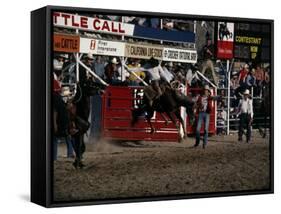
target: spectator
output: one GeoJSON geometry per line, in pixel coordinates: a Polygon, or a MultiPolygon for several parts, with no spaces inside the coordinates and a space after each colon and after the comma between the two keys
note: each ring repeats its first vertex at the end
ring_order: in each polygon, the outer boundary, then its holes
{"type": "Polygon", "coordinates": [[[186,75],[184,71],[184,68],[181,63],[178,63],[176,67],[175,74],[175,80],[179,81],[180,83],[185,84],[186,82],[186,75]]]}
{"type": "Polygon", "coordinates": [[[208,36],[207,40],[207,44],[203,47],[203,56],[204,60],[203,64],[202,73],[204,75],[216,85],[218,84],[218,80],[216,74],[215,75],[214,65],[212,60],[214,59],[214,46],[212,43],[211,39],[208,36]]]}
{"type": "Polygon", "coordinates": [[[189,87],[197,87],[198,85],[198,81],[200,80],[198,76],[197,72],[199,69],[197,64],[193,65],[195,66],[191,66],[191,68],[189,68],[186,74],[186,83],[187,83],[189,87]]]}
{"type": "Polygon", "coordinates": [[[174,27],[174,22],[169,20],[163,20],[163,29],[170,30],[175,30],[174,27]]]}
{"type": "Polygon", "coordinates": [[[255,70],[253,67],[249,73],[248,71],[248,73],[245,80],[246,88],[250,90],[254,87],[256,86],[256,79],[254,73],[255,75],[255,70]]]}
{"type": "Polygon", "coordinates": [[[236,90],[239,86],[238,76],[236,75],[235,75],[231,78],[230,85],[231,90],[236,90]]]}
{"type": "Polygon", "coordinates": [[[240,70],[238,78],[238,83],[239,81],[240,86],[245,87],[245,80],[248,74],[249,70],[249,65],[247,64],[245,64],[241,70],[240,70]]]}
{"type": "Polygon", "coordinates": [[[107,17],[109,20],[118,22],[122,21],[120,16],[107,15],[107,17]]]}
{"type": "MultiPolygon", "coordinates": [[[[88,79],[88,72],[84,67],[80,65],[79,68],[79,81],[83,82],[84,81],[88,79]]],[[[92,54],[90,53],[89,53],[84,57],[83,62],[88,68],[92,68],[92,66],[94,58],[92,54]]]]}
{"type": "Polygon", "coordinates": [[[94,70],[97,75],[102,79],[104,80],[105,78],[105,69],[104,62],[102,60],[101,56],[97,56],[96,60],[92,65],[92,70],[94,70]]]}
{"type": "Polygon", "coordinates": [[[222,105],[221,108],[222,109],[218,109],[217,120],[217,134],[219,135],[227,133],[225,131],[225,127],[227,118],[227,114],[222,105]]]}
{"type": "Polygon", "coordinates": [[[59,75],[62,79],[61,73],[62,75],[62,69],[66,60],[68,59],[68,55],[66,54],[60,54],[56,56],[53,61],[54,75],[54,79],[57,80],[59,75]]]}
{"type": "Polygon", "coordinates": [[[264,80],[265,84],[269,84],[270,80],[269,69],[268,67],[265,71],[265,73],[264,80]]]}
{"type": "Polygon", "coordinates": [[[125,68],[124,70],[120,64],[117,69],[117,73],[118,73],[117,77],[117,81],[121,82],[119,83],[125,83],[122,85],[129,85],[129,78],[130,74],[125,68]]]}
{"type": "MultiPolygon", "coordinates": [[[[236,94],[238,93],[238,90],[237,90],[240,86],[238,81],[238,77],[239,76],[235,75],[231,78],[230,85],[230,96],[236,98],[236,94]]],[[[239,100],[237,99],[231,99],[231,107],[237,107],[239,100]]]]}
{"type": "Polygon", "coordinates": [[[257,64],[257,68],[255,74],[256,82],[256,86],[254,92],[254,96],[256,96],[260,97],[261,95],[262,88],[264,83],[264,78],[265,80],[264,75],[265,77],[264,71],[259,64],[258,66],[257,64]]]}
{"type": "Polygon", "coordinates": [[[170,70],[169,72],[168,68],[173,66],[173,63],[172,62],[168,63],[166,63],[162,62],[162,66],[160,67],[163,69],[160,69],[160,73],[161,79],[169,83],[174,79],[174,75],[170,70]]]}
{"type": "Polygon", "coordinates": [[[160,19],[158,18],[151,18],[150,21],[150,27],[155,28],[159,28],[160,24],[160,19]]]}
{"type": "Polygon", "coordinates": [[[133,23],[133,22],[136,17],[131,16],[133,17],[129,17],[125,16],[124,18],[123,16],[123,21],[126,23],[133,23]]]}
{"type": "Polygon", "coordinates": [[[114,83],[114,80],[116,80],[118,75],[118,66],[117,68],[118,63],[116,58],[113,58],[110,63],[106,65],[105,69],[105,73],[106,81],[110,84],[114,83]]]}
{"type": "Polygon", "coordinates": [[[128,66],[129,69],[133,69],[134,70],[134,74],[132,73],[130,73],[128,78],[129,80],[129,84],[133,86],[137,86],[140,85],[141,82],[140,81],[136,76],[140,77],[141,79],[145,79],[146,75],[144,71],[141,69],[141,65],[139,60],[137,59],[132,59],[130,64],[128,66]]]}

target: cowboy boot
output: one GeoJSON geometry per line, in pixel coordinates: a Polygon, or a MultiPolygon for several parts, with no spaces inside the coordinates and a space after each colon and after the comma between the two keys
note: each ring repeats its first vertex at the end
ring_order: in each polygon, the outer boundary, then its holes
{"type": "Polygon", "coordinates": [[[79,168],[82,169],[85,167],[85,163],[84,165],[82,161],[81,160],[78,164],[79,168]]]}
{"type": "Polygon", "coordinates": [[[72,165],[73,165],[76,170],[78,168],[78,164],[80,162],[76,159],[78,158],[76,158],[72,165]]]}

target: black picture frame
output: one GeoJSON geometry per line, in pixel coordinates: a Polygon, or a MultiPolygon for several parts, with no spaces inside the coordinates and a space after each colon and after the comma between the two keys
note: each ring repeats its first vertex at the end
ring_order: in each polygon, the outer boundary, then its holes
{"type": "Polygon", "coordinates": [[[89,8],[54,6],[47,6],[31,12],[31,202],[47,207],[54,207],[101,204],[106,204],[132,202],[138,202],[183,199],[197,198],[218,197],[274,193],[274,101],[274,20],[231,17],[208,16],[167,13],[136,11],[116,10],[89,8]],[[51,106],[52,102],[51,95],[51,70],[53,53],[52,48],[53,37],[52,36],[52,12],[56,11],[75,13],[90,13],[139,16],[152,17],[164,17],[202,20],[244,22],[270,24],[271,39],[270,44],[271,84],[270,90],[271,98],[271,110],[270,149],[270,188],[262,191],[249,191],[214,193],[216,192],[185,195],[177,195],[137,198],[128,198],[104,200],[75,201],[67,202],[54,202],[52,195],[52,187],[53,183],[52,178],[51,141],[51,106]]]}

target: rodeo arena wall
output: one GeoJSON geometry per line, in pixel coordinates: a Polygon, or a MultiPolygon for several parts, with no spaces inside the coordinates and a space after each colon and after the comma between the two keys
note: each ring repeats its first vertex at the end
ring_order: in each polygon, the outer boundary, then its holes
{"type": "MultiPolygon", "coordinates": [[[[179,85],[178,90],[182,93],[195,99],[202,91],[204,85],[210,85],[212,96],[219,97],[212,102],[210,117],[209,134],[229,134],[237,130],[238,120],[235,115],[236,109],[243,89],[250,89],[253,98],[256,103],[260,103],[264,95],[264,87],[269,84],[270,61],[269,50],[270,44],[268,36],[271,31],[264,26],[244,23],[210,22],[206,21],[186,20],[163,18],[153,18],[97,15],[89,14],[73,14],[58,12],[53,12],[54,33],[53,38],[54,66],[62,55],[67,62],[62,68],[63,76],[62,86],[70,87],[70,96],[74,96],[77,91],[77,82],[79,82],[79,69],[82,67],[86,69],[88,75],[92,76],[94,81],[106,86],[103,93],[91,97],[91,112],[89,120],[91,125],[87,136],[95,139],[128,140],[177,141],[177,128],[171,123],[167,124],[162,115],[156,112],[152,118],[152,122],[157,130],[154,134],[150,134],[150,128],[144,117],[140,122],[133,127],[131,125],[131,111],[141,105],[144,94],[143,90],[145,86],[150,84],[145,72],[138,68],[145,68],[147,61],[153,58],[159,61],[161,68],[168,71],[166,75],[171,83],[176,81],[179,85]],[[107,67],[112,63],[116,65],[112,79],[108,79],[106,72],[107,67]],[[85,64],[84,57],[89,55],[93,56],[93,62],[90,66],[85,64]],[[133,72],[125,68],[133,68],[133,72]]],[[[184,108],[182,106],[181,115],[184,119],[187,134],[191,135],[195,134],[195,127],[190,124],[184,108]]],[[[264,115],[254,108],[255,117],[253,127],[257,128],[267,121],[259,119],[264,115]]]]}

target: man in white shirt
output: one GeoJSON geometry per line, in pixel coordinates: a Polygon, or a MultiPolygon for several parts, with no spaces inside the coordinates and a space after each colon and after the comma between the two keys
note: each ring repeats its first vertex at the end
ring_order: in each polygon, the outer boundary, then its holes
{"type": "Polygon", "coordinates": [[[166,66],[162,63],[163,64],[160,68],[160,75],[161,79],[162,79],[167,82],[169,83],[174,79],[174,75],[169,71],[167,67],[169,66],[167,64],[166,66]]]}
{"type": "Polygon", "coordinates": [[[193,81],[194,82],[198,82],[196,81],[200,80],[197,74],[197,71],[200,69],[196,66],[191,67],[193,68],[188,69],[187,73],[186,74],[186,83],[190,86],[192,86],[193,81]]]}
{"type": "Polygon", "coordinates": [[[250,143],[251,137],[251,127],[253,119],[253,103],[251,98],[250,97],[250,92],[247,88],[243,94],[243,98],[239,101],[238,110],[238,114],[240,119],[239,124],[238,141],[242,141],[243,131],[245,126],[247,130],[246,137],[246,142],[249,143],[250,143]]]}

